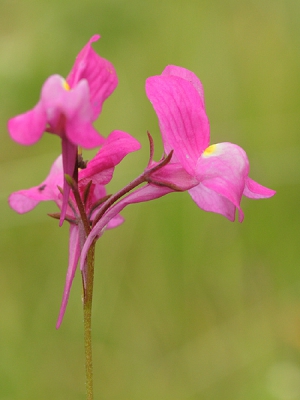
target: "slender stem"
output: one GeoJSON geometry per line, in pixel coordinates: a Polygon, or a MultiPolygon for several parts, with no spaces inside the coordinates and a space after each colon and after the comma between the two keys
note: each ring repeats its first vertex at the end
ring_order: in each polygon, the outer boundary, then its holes
{"type": "Polygon", "coordinates": [[[94,278],[94,265],[95,245],[95,241],[91,246],[88,252],[87,259],[86,271],[85,276],[85,286],[83,302],[84,322],[84,332],[85,354],[86,381],[86,386],[87,400],[93,400],[93,375],[92,352],[91,322],[92,310],[93,284],[94,278]]]}
{"type": "MultiPolygon", "coordinates": [[[[93,374],[92,351],[92,334],[91,330],[92,312],[93,287],[94,279],[94,269],[95,247],[95,241],[89,249],[85,268],[82,272],[83,296],[84,331],[85,359],[86,381],[86,388],[87,400],[93,400],[93,374]]],[[[71,176],[66,176],[67,183],[71,186],[80,215],[82,224],[83,225],[86,237],[90,232],[90,227],[88,218],[86,214],[85,206],[80,195],[77,182],[71,176]]]]}

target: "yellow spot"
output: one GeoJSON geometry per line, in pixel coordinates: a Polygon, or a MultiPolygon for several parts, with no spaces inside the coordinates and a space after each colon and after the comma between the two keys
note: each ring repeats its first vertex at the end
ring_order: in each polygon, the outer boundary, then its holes
{"type": "Polygon", "coordinates": [[[214,153],[216,149],[216,145],[212,145],[208,147],[207,147],[203,153],[204,158],[205,157],[208,157],[214,153]]]}
{"type": "Polygon", "coordinates": [[[64,89],[68,91],[70,90],[70,87],[66,80],[65,81],[64,79],[62,84],[64,89]]]}

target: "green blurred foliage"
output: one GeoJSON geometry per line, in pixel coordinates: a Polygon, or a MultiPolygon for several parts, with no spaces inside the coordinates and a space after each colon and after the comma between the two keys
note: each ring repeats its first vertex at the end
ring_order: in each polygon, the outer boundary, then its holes
{"type": "MultiPolygon", "coordinates": [[[[56,73],[66,76],[78,52],[93,34],[100,33],[103,37],[94,46],[98,53],[115,63],[120,85],[105,105],[96,127],[106,136],[113,129],[126,130],[139,139],[143,146],[141,151],[128,157],[117,169],[110,190],[116,190],[138,175],[147,163],[148,151],[146,131],[150,131],[155,139],[157,160],[162,150],[156,116],[144,93],[144,82],[148,76],[160,73],[167,64],[177,64],[193,70],[204,83],[212,142],[231,141],[246,149],[251,163],[251,178],[278,191],[273,199],[261,201],[242,200],[246,218],[243,224],[231,223],[221,216],[203,212],[196,207],[187,193],[170,195],[151,203],[136,205],[123,212],[127,222],[117,229],[106,233],[97,244],[97,254],[93,326],[96,399],[108,400],[261,400],[300,399],[300,344],[299,195],[299,132],[300,2],[295,0],[230,0],[226,1],[166,0],[157,1],[89,0],[84,1],[0,0],[0,120],[2,147],[1,165],[0,372],[0,400],[35,399],[84,399],[84,378],[80,274],[76,276],[65,318],[60,330],[55,330],[67,265],[68,226],[58,229],[57,223],[45,215],[56,210],[54,204],[42,204],[29,214],[20,216],[8,208],[7,197],[10,192],[38,184],[44,179],[52,162],[59,152],[59,139],[48,134],[34,146],[26,148],[15,144],[7,135],[6,120],[32,107],[38,99],[41,86],[49,75],[56,73]]],[[[86,159],[94,153],[85,152],[86,159]]]]}

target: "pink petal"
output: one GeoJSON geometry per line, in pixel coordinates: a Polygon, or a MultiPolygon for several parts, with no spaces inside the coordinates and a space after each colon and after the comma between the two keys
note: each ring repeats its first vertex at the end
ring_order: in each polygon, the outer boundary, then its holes
{"type": "Polygon", "coordinates": [[[165,151],[167,154],[174,149],[174,161],[178,160],[190,175],[194,174],[197,161],[200,155],[209,144],[209,122],[204,107],[202,98],[192,83],[178,76],[164,75],[147,78],[146,83],[146,93],[154,108],[157,114],[164,144],[165,151]]]}
{"type": "Polygon", "coordinates": [[[52,200],[58,203],[60,194],[58,190],[57,186],[62,186],[63,180],[62,158],[60,155],[53,164],[51,168],[50,172],[46,179],[39,185],[32,188],[26,190],[22,190],[12,193],[9,197],[9,204],[12,209],[19,213],[25,213],[32,210],[39,202],[52,200]]]}
{"type": "Polygon", "coordinates": [[[96,147],[100,146],[105,142],[105,138],[99,135],[96,129],[89,122],[81,120],[79,115],[78,115],[72,119],[66,120],[66,132],[67,136],[71,142],[86,149],[92,149],[96,147]]]}
{"type": "MultiPolygon", "coordinates": [[[[198,161],[196,173],[196,177],[201,184],[207,188],[230,201],[241,213],[240,203],[249,169],[248,159],[243,149],[236,145],[229,143],[219,143],[221,144],[214,145],[205,150],[198,161]]],[[[222,207],[219,212],[223,214],[222,207]]]]}
{"type": "Polygon", "coordinates": [[[265,187],[259,184],[250,178],[249,177],[246,179],[246,183],[243,194],[247,197],[249,198],[256,199],[268,198],[274,196],[276,193],[276,191],[265,187]]]}
{"type": "Polygon", "coordinates": [[[13,193],[9,196],[8,200],[9,204],[12,209],[20,214],[22,214],[32,210],[33,209],[38,205],[40,201],[35,198],[38,187],[34,187],[34,188],[27,190],[21,190],[13,193]]]}
{"type": "Polygon", "coordinates": [[[8,121],[8,130],[13,140],[23,145],[31,145],[37,142],[42,136],[46,128],[47,118],[46,112],[41,102],[39,102],[33,109],[17,116],[13,118],[8,121]]]}
{"type": "Polygon", "coordinates": [[[113,229],[119,226],[124,223],[125,219],[120,215],[118,214],[109,221],[107,225],[107,229],[113,229]]]}
{"type": "Polygon", "coordinates": [[[71,287],[75,274],[80,255],[80,247],[79,230],[77,225],[72,225],[71,223],[70,227],[69,246],[69,263],[66,276],[66,280],[59,315],[56,326],[57,330],[61,325],[68,301],[71,287]]]}
{"type": "MultiPolygon", "coordinates": [[[[230,201],[225,197],[222,196],[213,190],[206,187],[200,183],[199,185],[189,190],[189,193],[194,201],[199,207],[205,211],[221,214],[227,218],[231,221],[235,221],[236,206],[230,201]]],[[[240,222],[243,218],[243,214],[240,208],[239,212],[240,222]]]]}
{"type": "MultiPolygon", "coordinates": [[[[86,169],[82,170],[79,171],[80,187],[83,188],[92,180],[93,183],[97,186],[101,186],[105,185],[110,182],[113,176],[114,170],[114,168],[110,168],[102,171],[98,171],[97,173],[93,174],[91,170],[90,171],[86,171],[86,169]]],[[[97,199],[101,198],[101,196],[98,196],[97,199]]],[[[107,194],[105,192],[105,194],[103,197],[107,194]]]]}
{"type": "Polygon", "coordinates": [[[109,135],[102,147],[93,159],[88,162],[87,168],[80,171],[80,181],[84,183],[92,179],[95,182],[103,184],[107,184],[111,179],[114,167],[121,162],[124,157],[131,152],[139,150],[141,146],[138,141],[126,132],[116,130],[109,135]]]}
{"type": "Polygon", "coordinates": [[[101,37],[98,35],[94,35],[79,53],[77,57],[74,65],[70,73],[67,78],[67,81],[71,88],[75,87],[81,79],[86,79],[90,89],[90,99],[93,111],[93,121],[97,118],[101,111],[103,103],[107,97],[109,97],[116,87],[118,83],[117,75],[113,66],[110,62],[98,55],[91,46],[91,43],[96,41],[101,37]]]}
{"type": "Polygon", "coordinates": [[[205,107],[204,91],[203,86],[199,78],[191,71],[182,67],[180,67],[172,65],[168,65],[164,70],[161,75],[172,76],[176,76],[182,78],[187,81],[191,83],[195,88],[199,94],[201,98],[203,103],[203,107],[205,107]]]}

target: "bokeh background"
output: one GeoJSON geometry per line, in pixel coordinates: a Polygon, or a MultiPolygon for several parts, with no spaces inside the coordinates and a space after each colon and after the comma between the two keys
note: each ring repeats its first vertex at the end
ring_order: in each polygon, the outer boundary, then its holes
{"type": "MultiPolygon", "coordinates": [[[[251,178],[278,191],[273,199],[255,201],[244,198],[242,204],[246,217],[242,224],[229,222],[224,217],[199,210],[187,193],[169,195],[154,202],[132,206],[122,212],[127,221],[119,228],[105,233],[97,245],[97,254],[93,316],[95,398],[106,400],[289,400],[300,399],[300,212],[299,128],[300,56],[300,2],[296,0],[151,0],[142,1],[108,0],[96,1],[52,0],[0,0],[0,86],[1,178],[0,303],[0,400],[53,399],[85,399],[80,274],[76,276],[65,318],[60,329],[55,330],[67,265],[68,226],[59,227],[45,214],[57,211],[54,204],[42,204],[29,214],[19,216],[8,208],[7,199],[10,192],[39,184],[47,174],[51,163],[59,153],[60,143],[56,137],[47,134],[33,147],[21,147],[9,138],[6,127],[7,119],[30,108],[37,102],[42,84],[49,75],[56,73],[67,76],[77,54],[93,34],[100,33],[103,37],[94,46],[98,53],[113,62],[119,77],[119,86],[106,104],[96,126],[104,136],[114,129],[127,130],[142,143],[142,151],[127,157],[117,169],[109,191],[117,190],[142,171],[148,159],[147,129],[151,132],[156,144],[156,159],[160,159],[162,148],[156,116],[144,93],[144,83],[147,76],[159,74],[167,64],[176,64],[193,70],[202,80],[205,90],[207,111],[210,119],[212,143],[231,141],[246,149],[251,165],[251,178]]],[[[84,152],[85,159],[94,153],[84,152]]]]}

